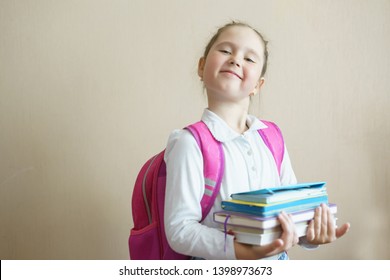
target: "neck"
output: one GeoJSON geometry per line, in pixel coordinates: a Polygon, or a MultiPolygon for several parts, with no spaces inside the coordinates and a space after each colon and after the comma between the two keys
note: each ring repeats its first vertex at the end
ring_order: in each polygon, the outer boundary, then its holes
{"type": "Polygon", "coordinates": [[[240,104],[228,102],[212,102],[212,100],[209,100],[208,105],[208,109],[216,114],[221,118],[235,131],[241,134],[248,129],[246,123],[248,112],[249,102],[243,102],[243,104],[240,104]]]}

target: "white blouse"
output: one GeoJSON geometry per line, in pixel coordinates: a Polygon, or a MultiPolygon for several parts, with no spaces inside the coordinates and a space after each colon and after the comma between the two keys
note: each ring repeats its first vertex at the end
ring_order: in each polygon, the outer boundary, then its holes
{"type": "Polygon", "coordinates": [[[204,191],[203,160],[201,152],[195,139],[190,132],[184,129],[172,131],[166,147],[165,158],[167,169],[167,175],[164,222],[167,238],[171,247],[179,253],[205,259],[235,259],[233,236],[229,235],[225,238],[225,234],[218,229],[218,225],[213,220],[213,212],[221,210],[221,201],[229,199],[232,193],[241,192],[263,188],[293,184],[297,182],[286,147],[281,168],[280,177],[278,172],[274,157],[256,130],[268,127],[255,117],[248,114],[247,123],[249,129],[242,134],[235,132],[219,116],[205,108],[202,119],[206,124],[215,138],[222,143],[225,159],[225,169],[220,191],[210,212],[203,222],[199,223],[202,217],[200,204],[204,191]]]}

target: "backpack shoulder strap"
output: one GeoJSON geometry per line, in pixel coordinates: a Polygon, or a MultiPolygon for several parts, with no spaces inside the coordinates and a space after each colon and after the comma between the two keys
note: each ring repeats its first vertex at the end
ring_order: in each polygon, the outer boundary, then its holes
{"type": "Polygon", "coordinates": [[[281,165],[283,160],[284,154],[284,140],[281,132],[279,128],[275,123],[268,121],[261,120],[263,123],[267,125],[267,128],[257,130],[267,146],[270,150],[275,160],[279,174],[280,176],[281,169],[281,165]]]}
{"type": "MultiPolygon", "coordinates": [[[[221,143],[215,139],[204,122],[200,121],[186,127],[193,135],[200,149],[203,156],[204,168],[205,191],[201,201],[202,213],[202,221],[206,217],[214,203],[216,197],[220,190],[225,164],[224,155],[221,143]]],[[[259,129],[258,132],[271,152],[275,160],[279,175],[281,171],[281,166],[284,155],[284,140],[281,132],[278,126],[273,122],[261,120],[263,123],[267,125],[267,128],[259,129]]]]}
{"type": "Polygon", "coordinates": [[[202,220],[204,220],[213,205],[217,195],[219,193],[225,166],[224,155],[221,143],[215,139],[204,122],[200,121],[186,127],[192,134],[196,140],[203,156],[205,187],[205,191],[201,201],[202,213],[202,220]]]}

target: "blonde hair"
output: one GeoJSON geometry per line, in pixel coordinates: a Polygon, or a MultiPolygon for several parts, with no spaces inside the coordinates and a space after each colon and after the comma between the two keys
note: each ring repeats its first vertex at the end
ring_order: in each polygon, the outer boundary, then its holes
{"type": "Polygon", "coordinates": [[[267,69],[268,57],[268,51],[267,47],[268,41],[266,41],[261,33],[248,24],[241,22],[232,21],[232,22],[225,25],[219,28],[212,38],[210,40],[206,46],[203,56],[206,59],[209,52],[214,43],[215,43],[221,34],[223,32],[228,28],[236,26],[247,27],[253,30],[259,37],[263,43],[264,45],[264,60],[261,75],[262,78],[265,74],[267,69]]]}

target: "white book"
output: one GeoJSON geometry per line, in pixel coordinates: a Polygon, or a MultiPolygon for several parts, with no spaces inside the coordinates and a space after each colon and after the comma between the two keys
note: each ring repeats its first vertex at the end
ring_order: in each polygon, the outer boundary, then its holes
{"type": "MultiPolygon", "coordinates": [[[[281,233],[282,229],[280,225],[270,228],[262,229],[264,228],[256,228],[252,227],[240,226],[228,225],[227,223],[226,227],[226,231],[229,232],[229,231],[236,232],[242,232],[256,234],[262,234],[277,233],[281,233]]],[[[297,229],[306,228],[309,222],[308,221],[304,221],[302,222],[296,223],[295,226],[297,229]]],[[[224,231],[225,231],[225,225],[221,224],[220,225],[220,229],[224,231]]]]}
{"type": "MultiPolygon", "coordinates": [[[[258,245],[262,246],[265,245],[272,243],[272,242],[280,237],[282,233],[283,232],[279,231],[264,233],[260,234],[246,231],[235,231],[234,234],[237,241],[238,242],[247,244],[258,245]]],[[[307,227],[307,223],[301,223],[301,225],[296,227],[298,237],[304,236],[306,235],[307,227]]]]}
{"type": "MultiPolygon", "coordinates": [[[[267,230],[253,228],[237,227],[232,226],[232,227],[227,226],[227,231],[231,230],[235,237],[237,242],[254,245],[258,245],[263,246],[271,243],[275,240],[281,237],[282,232],[279,226],[272,229],[265,229],[267,230]]],[[[298,237],[305,236],[307,231],[308,223],[307,221],[304,222],[296,223],[295,226],[298,237]]],[[[336,218],[334,221],[336,226],[336,218]]]]}

